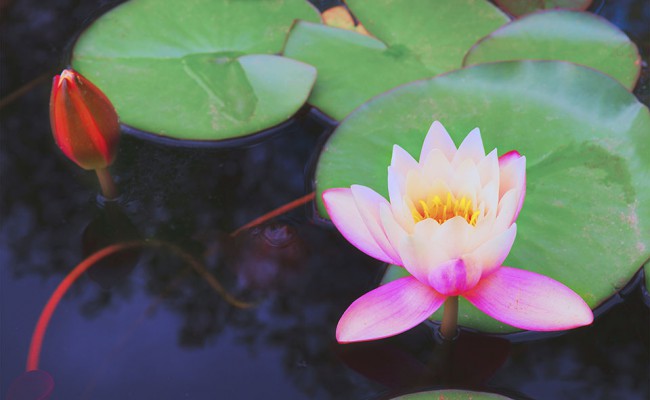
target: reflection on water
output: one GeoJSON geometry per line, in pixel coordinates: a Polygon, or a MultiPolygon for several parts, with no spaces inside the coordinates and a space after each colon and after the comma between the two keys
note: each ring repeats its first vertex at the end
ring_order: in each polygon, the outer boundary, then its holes
{"type": "MultiPolygon", "coordinates": [[[[160,248],[143,248],[125,256],[122,270],[111,270],[112,259],[77,281],[54,314],[43,345],[40,366],[55,379],[54,399],[229,398],[378,398],[426,387],[465,387],[502,392],[516,398],[643,398],[650,388],[647,379],[650,367],[650,313],[636,291],[590,326],[556,338],[511,344],[503,340],[464,333],[444,365],[439,362],[443,352],[425,325],[397,337],[371,343],[340,346],[334,340],[335,323],[348,305],[375,284],[382,265],[356,251],[336,232],[306,219],[308,205],[233,237],[229,233],[257,217],[310,191],[305,169],[315,147],[328,127],[304,114],[279,133],[254,146],[231,150],[174,148],[125,136],[113,171],[123,192],[119,212],[98,208],[95,197],[98,190],[94,175],[80,170],[61,155],[51,139],[47,111],[49,85],[45,82],[2,111],[0,240],[2,395],[24,370],[31,335],[42,308],[63,277],[90,252],[117,239],[151,238],[173,244],[202,263],[231,296],[254,305],[246,309],[230,303],[180,256],[160,248]]],[[[78,3],[62,0],[48,2],[16,1],[2,18],[2,36],[8,42],[1,52],[2,96],[55,65],[74,29],[104,1],[78,3]]]]}

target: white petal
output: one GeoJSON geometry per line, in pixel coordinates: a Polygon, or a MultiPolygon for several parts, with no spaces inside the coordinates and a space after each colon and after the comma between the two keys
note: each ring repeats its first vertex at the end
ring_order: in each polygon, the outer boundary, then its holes
{"type": "Polygon", "coordinates": [[[502,265],[510,251],[514,242],[516,235],[516,224],[512,224],[507,230],[492,238],[481,245],[475,250],[463,257],[466,263],[482,271],[481,275],[486,276],[502,265]]]}
{"type": "Polygon", "coordinates": [[[395,218],[403,228],[409,231],[412,231],[414,223],[413,217],[409,205],[405,200],[406,183],[403,176],[400,176],[392,166],[388,168],[388,188],[391,207],[395,218]]]}
{"type": "Polygon", "coordinates": [[[494,220],[493,233],[498,233],[504,231],[511,226],[514,221],[516,216],[519,193],[514,189],[504,194],[499,203],[496,219],[494,220]]]}
{"type": "Polygon", "coordinates": [[[428,285],[428,275],[431,269],[449,260],[450,259],[442,246],[444,244],[434,240],[437,235],[437,231],[441,227],[434,219],[425,219],[415,225],[415,230],[413,234],[405,237],[400,245],[399,249],[403,264],[407,271],[421,282],[428,285]]]}
{"type": "Polygon", "coordinates": [[[500,172],[499,165],[499,159],[497,155],[497,150],[495,149],[484,158],[478,163],[477,168],[479,172],[481,178],[481,182],[483,186],[488,184],[494,182],[499,185],[500,172]]]}
{"type": "Polygon", "coordinates": [[[414,202],[426,199],[432,192],[432,188],[429,182],[420,170],[412,170],[407,173],[406,179],[405,190],[403,194],[409,199],[414,202]]]}
{"type": "Polygon", "coordinates": [[[419,161],[422,163],[427,155],[434,149],[439,149],[446,155],[449,160],[451,160],[456,152],[456,147],[453,141],[444,127],[439,121],[434,121],[429,130],[423,144],[419,161]]]}
{"type": "Polygon", "coordinates": [[[407,235],[407,231],[399,224],[394,215],[389,205],[381,204],[379,210],[380,216],[380,220],[384,231],[389,241],[395,249],[399,249],[399,246],[403,241],[407,235]]]}
{"type": "Polygon", "coordinates": [[[494,218],[498,209],[499,197],[499,188],[497,182],[492,182],[482,188],[479,193],[477,197],[477,202],[479,206],[483,202],[485,215],[492,214],[494,218]]]}
{"type": "Polygon", "coordinates": [[[410,170],[418,167],[418,163],[408,152],[398,145],[394,145],[393,148],[392,157],[390,166],[398,172],[399,174],[404,175],[410,170]]]}
{"type": "Polygon", "coordinates": [[[479,172],[474,161],[470,159],[467,159],[456,166],[453,180],[450,184],[452,191],[457,198],[462,196],[469,197],[472,201],[473,206],[477,204],[477,195],[481,188],[481,180],[479,172]]]}
{"type": "Polygon", "coordinates": [[[507,192],[514,189],[517,190],[518,196],[518,201],[515,214],[515,220],[518,215],[524,201],[526,189],[526,158],[523,156],[517,157],[518,153],[514,152],[509,152],[500,158],[500,196],[503,196],[507,192]]]}
{"type": "Polygon", "coordinates": [[[446,155],[439,149],[433,149],[427,156],[424,163],[421,163],[421,170],[423,175],[429,182],[433,182],[437,180],[440,180],[444,182],[450,182],[454,175],[454,171],[446,155]]]}
{"type": "Polygon", "coordinates": [[[485,151],[479,129],[475,127],[462,142],[453,158],[452,163],[455,167],[467,159],[472,159],[477,165],[485,156],[485,151]]]}
{"type": "Polygon", "coordinates": [[[450,259],[462,258],[461,257],[468,252],[468,246],[474,228],[462,217],[458,216],[450,219],[441,224],[439,229],[435,231],[436,236],[431,239],[442,245],[447,255],[450,259]]]}

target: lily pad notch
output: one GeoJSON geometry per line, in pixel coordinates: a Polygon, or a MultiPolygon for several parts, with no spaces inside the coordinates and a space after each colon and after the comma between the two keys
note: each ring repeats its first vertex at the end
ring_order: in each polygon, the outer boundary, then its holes
{"type": "Polygon", "coordinates": [[[314,65],[318,70],[317,82],[309,99],[309,103],[334,120],[342,120],[355,109],[375,96],[406,83],[435,76],[461,67],[464,55],[476,41],[508,22],[509,18],[495,6],[486,0],[457,0],[432,3],[406,0],[347,0],[346,4],[360,25],[345,29],[301,20],[293,26],[283,51],[283,55],[314,65]],[[359,33],[358,26],[363,26],[363,33],[359,33]]]}

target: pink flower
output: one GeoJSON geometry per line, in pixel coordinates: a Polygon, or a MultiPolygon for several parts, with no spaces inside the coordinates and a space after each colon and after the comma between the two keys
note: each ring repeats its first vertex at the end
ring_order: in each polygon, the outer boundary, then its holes
{"type": "Polygon", "coordinates": [[[448,296],[462,296],[479,309],[497,320],[521,329],[540,331],[564,330],[590,324],[593,320],[592,311],[580,296],[564,285],[543,275],[502,265],[514,242],[517,227],[515,222],[525,198],[525,158],[514,150],[498,158],[495,150],[486,155],[478,128],[470,132],[458,149],[443,126],[437,120],[432,125],[425,139],[418,162],[398,145],[394,146],[391,164],[388,168],[388,187],[390,202],[371,189],[361,185],[325,190],[323,199],[330,217],[343,236],[360,250],[377,259],[404,267],[412,276],[402,278],[381,286],[357,299],[342,316],[337,327],[337,340],[342,343],[378,339],[398,334],[422,322],[438,309],[448,296]]]}

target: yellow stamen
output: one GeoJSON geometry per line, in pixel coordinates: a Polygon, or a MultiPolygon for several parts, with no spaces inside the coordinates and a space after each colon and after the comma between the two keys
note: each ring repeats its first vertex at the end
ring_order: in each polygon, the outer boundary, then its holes
{"type": "Polygon", "coordinates": [[[441,224],[447,220],[459,216],[463,218],[474,227],[477,223],[480,212],[472,207],[472,200],[464,196],[457,198],[448,192],[444,203],[439,195],[432,196],[414,203],[411,210],[413,218],[416,223],[428,218],[432,218],[441,224]]]}

